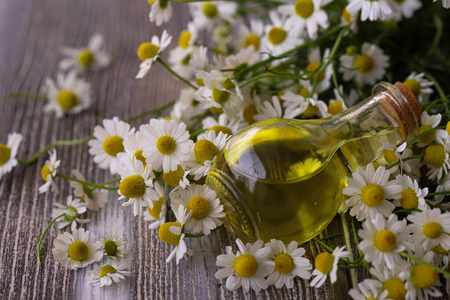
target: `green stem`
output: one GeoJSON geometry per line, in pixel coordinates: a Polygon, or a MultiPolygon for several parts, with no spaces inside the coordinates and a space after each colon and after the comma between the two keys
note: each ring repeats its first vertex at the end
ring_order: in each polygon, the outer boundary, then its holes
{"type": "Polygon", "coordinates": [[[441,195],[450,194],[450,191],[443,191],[439,192],[429,193],[428,192],[427,197],[430,196],[441,195]]]}
{"type": "Polygon", "coordinates": [[[328,240],[326,239],[331,239],[333,238],[342,235],[339,233],[331,235],[324,237],[320,238],[321,241],[328,240]]]}
{"type": "Polygon", "coordinates": [[[400,162],[416,159],[418,159],[422,158],[423,155],[415,155],[411,156],[404,158],[400,160],[400,159],[388,165],[387,165],[385,169],[387,170],[395,166],[400,164],[400,162]]]}
{"type": "Polygon", "coordinates": [[[48,101],[48,97],[44,95],[40,94],[28,93],[24,93],[18,92],[16,93],[8,93],[6,97],[9,98],[27,98],[39,100],[46,101],[48,101]]]}
{"type": "Polygon", "coordinates": [[[422,212],[422,210],[418,209],[400,209],[398,210],[394,210],[393,213],[397,214],[402,213],[417,212],[422,212]]]}
{"type": "Polygon", "coordinates": [[[439,129],[443,129],[447,127],[445,126],[438,126],[434,128],[432,128],[430,129],[425,131],[418,135],[413,139],[409,142],[407,143],[406,148],[407,148],[421,137],[431,132],[435,131],[439,129]]]}
{"type": "Polygon", "coordinates": [[[179,75],[179,74],[174,71],[159,57],[158,56],[157,60],[160,64],[164,66],[170,73],[179,79],[190,87],[196,90],[197,90],[197,87],[195,86],[187,80],[179,75]]]}
{"type": "Polygon", "coordinates": [[[206,129],[200,129],[190,134],[190,138],[193,139],[195,138],[200,134],[208,130],[206,129]]]}
{"type": "Polygon", "coordinates": [[[434,269],[438,272],[450,278],[450,273],[440,268],[421,259],[408,254],[403,252],[402,252],[398,254],[404,257],[415,261],[428,266],[434,269]]]}
{"type": "Polygon", "coordinates": [[[316,237],[314,237],[313,240],[323,247],[329,252],[332,253],[334,250],[330,247],[328,246],[319,239],[316,237]]]}
{"type": "Polygon", "coordinates": [[[92,186],[96,188],[98,188],[108,190],[115,191],[119,189],[118,187],[112,188],[114,187],[106,187],[101,185],[95,184],[88,182],[76,179],[77,178],[74,178],[59,174],[56,174],[56,177],[62,178],[68,180],[80,183],[81,184],[92,186]]]}
{"type": "MultiPolygon", "coordinates": [[[[121,179],[119,176],[118,178],[116,178],[112,180],[99,184],[99,186],[103,186],[102,187],[109,184],[122,180],[121,179]]],[[[94,187],[93,188],[89,188],[90,191],[92,191],[98,188],[94,187]]]]}
{"type": "Polygon", "coordinates": [[[125,122],[129,123],[147,116],[153,114],[155,114],[157,118],[161,116],[162,113],[165,109],[170,107],[174,105],[176,101],[176,99],[175,99],[158,108],[147,111],[136,116],[128,119],[125,122]]]}
{"type": "Polygon", "coordinates": [[[63,213],[52,220],[43,233],[40,238],[38,243],[37,250],[37,257],[38,265],[40,266],[42,265],[41,261],[40,252],[42,242],[46,234],[53,223],[58,219],[66,215],[63,213]]]}

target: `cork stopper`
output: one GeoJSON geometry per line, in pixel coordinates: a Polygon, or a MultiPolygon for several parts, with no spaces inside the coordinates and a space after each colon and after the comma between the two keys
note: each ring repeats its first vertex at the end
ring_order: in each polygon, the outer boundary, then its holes
{"type": "Polygon", "coordinates": [[[419,122],[420,126],[420,122],[422,113],[422,109],[419,102],[411,90],[404,85],[404,84],[400,82],[396,82],[394,85],[404,96],[409,104],[413,113],[419,122]]]}

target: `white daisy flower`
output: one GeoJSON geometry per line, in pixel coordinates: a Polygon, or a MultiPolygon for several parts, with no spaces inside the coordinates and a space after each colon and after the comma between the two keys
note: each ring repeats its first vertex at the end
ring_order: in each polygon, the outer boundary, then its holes
{"type": "Polygon", "coordinates": [[[199,102],[195,98],[196,90],[189,88],[180,90],[180,95],[178,99],[174,105],[170,114],[170,118],[180,123],[183,122],[188,126],[192,125],[195,119],[199,116],[204,113],[199,107],[199,102]]]}
{"type": "Polygon", "coordinates": [[[398,5],[395,1],[391,0],[379,0],[375,1],[367,0],[351,0],[347,7],[347,11],[352,14],[356,13],[357,11],[361,10],[361,21],[364,21],[368,19],[371,21],[380,20],[384,21],[390,17],[390,16],[398,11],[398,5]]]}
{"type": "Polygon", "coordinates": [[[172,40],[172,36],[169,35],[165,29],[160,38],[156,35],[152,37],[151,42],[146,42],[141,44],[138,49],[137,52],[138,57],[140,58],[142,62],[139,67],[140,69],[136,77],[136,78],[140,79],[145,77],[148,73],[153,63],[157,60],[161,53],[165,50],[172,40]]]}
{"type": "Polygon", "coordinates": [[[410,239],[415,245],[422,245],[425,250],[430,250],[434,247],[440,244],[445,250],[450,250],[450,228],[450,213],[441,213],[440,208],[434,208],[434,209],[412,214],[406,218],[412,223],[407,226],[406,231],[411,234],[410,239]]]}
{"type": "Polygon", "coordinates": [[[411,248],[412,246],[407,240],[407,236],[404,234],[406,226],[406,219],[399,221],[397,215],[393,214],[386,220],[382,214],[377,213],[374,218],[369,219],[362,223],[362,229],[358,231],[358,234],[362,239],[359,245],[360,250],[364,253],[364,258],[367,262],[371,263],[376,267],[381,267],[384,263],[390,268],[394,268],[395,261],[401,259],[399,253],[411,248]]]}
{"type": "Polygon", "coordinates": [[[192,217],[186,222],[185,229],[191,233],[195,234],[202,233],[207,236],[214,229],[222,224],[220,218],[226,217],[219,199],[214,191],[205,185],[193,184],[185,189],[177,188],[171,191],[170,196],[172,206],[174,211],[178,211],[178,206],[182,205],[187,208],[188,212],[192,211],[192,217]]]}
{"type": "Polygon", "coordinates": [[[236,99],[243,100],[243,96],[237,81],[219,70],[214,69],[209,72],[205,72],[201,74],[199,78],[203,79],[204,85],[208,88],[212,90],[212,96],[214,101],[220,104],[229,100],[236,99]]]}
{"type": "Polygon", "coordinates": [[[423,159],[427,166],[429,170],[426,175],[431,180],[436,180],[434,179],[441,180],[442,176],[448,174],[450,169],[450,159],[449,154],[445,146],[440,144],[435,145],[430,145],[426,147],[424,152],[423,159]]]}
{"type": "Polygon", "coordinates": [[[95,286],[101,287],[104,286],[108,286],[115,282],[117,283],[125,279],[125,276],[130,276],[130,272],[127,268],[120,265],[105,265],[101,266],[99,265],[95,265],[93,270],[88,272],[88,277],[93,280],[87,282],[95,286]]]}
{"type": "Polygon", "coordinates": [[[186,166],[190,169],[190,174],[195,176],[193,180],[198,180],[203,177],[207,175],[211,168],[217,156],[223,149],[227,140],[231,137],[230,136],[221,132],[216,136],[216,131],[210,131],[205,134],[199,135],[195,144],[191,147],[190,154],[190,159],[186,162],[186,166]]]}
{"type": "Polygon", "coordinates": [[[91,95],[91,87],[89,83],[77,77],[77,74],[74,70],[66,74],[58,73],[56,82],[49,78],[46,79],[44,89],[48,99],[47,103],[44,107],[44,112],[55,112],[57,117],[59,118],[66,114],[76,114],[90,107],[92,102],[91,95]]]}
{"type": "Polygon", "coordinates": [[[178,123],[173,120],[168,121],[166,120],[151,119],[149,124],[142,126],[142,130],[147,141],[140,144],[140,146],[143,150],[143,154],[146,158],[147,164],[150,164],[154,170],[159,171],[163,170],[166,173],[177,170],[177,166],[189,159],[189,152],[193,142],[190,138],[190,134],[186,129],[186,123],[178,123]]]}
{"type": "Polygon", "coordinates": [[[97,33],[92,36],[86,48],[78,49],[73,48],[65,47],[61,49],[62,54],[67,57],[60,62],[59,67],[62,71],[68,71],[72,70],[78,72],[83,71],[88,69],[97,71],[106,68],[110,63],[110,57],[102,48],[104,39],[102,35],[97,33]]]}
{"type": "MultiPolygon", "coordinates": [[[[191,58],[190,63],[196,71],[196,77],[200,77],[203,72],[207,72],[212,71],[213,67],[209,62],[208,52],[208,48],[204,46],[200,46],[195,48],[192,55],[192,60],[191,58]]],[[[197,82],[200,86],[204,86],[203,80],[199,78],[197,78],[197,82]]]]}
{"type": "Polygon", "coordinates": [[[298,29],[301,33],[306,28],[309,38],[313,39],[317,37],[317,34],[320,27],[324,29],[328,28],[329,25],[327,13],[321,8],[332,1],[330,0],[297,0],[295,4],[289,4],[280,6],[278,9],[279,12],[290,17],[293,21],[293,23],[298,29]]]}
{"type": "Polygon", "coordinates": [[[370,273],[377,277],[382,284],[382,289],[388,292],[387,299],[405,299],[407,292],[405,285],[405,281],[402,276],[405,272],[409,271],[410,263],[402,259],[400,260],[396,260],[393,267],[388,267],[385,265],[383,265],[379,268],[371,268],[370,273]]]}
{"type": "Polygon", "coordinates": [[[79,199],[74,199],[71,195],[67,197],[67,204],[65,205],[60,203],[54,202],[53,205],[54,207],[52,211],[52,218],[54,219],[60,215],[64,214],[64,216],[59,218],[56,222],[58,223],[58,229],[61,229],[65,227],[70,224],[71,226],[71,230],[73,231],[76,229],[77,223],[84,224],[90,222],[90,219],[80,219],[79,215],[87,211],[86,204],[79,199]]]}
{"type": "Polygon", "coordinates": [[[50,155],[49,160],[47,160],[41,170],[41,177],[45,182],[44,184],[39,187],[39,193],[44,193],[50,190],[51,188],[56,189],[56,185],[53,181],[57,173],[57,170],[60,165],[61,161],[57,159],[56,149],[53,149],[53,152],[48,151],[49,157],[50,155]]]}
{"type": "Polygon", "coordinates": [[[306,251],[303,247],[298,248],[298,243],[295,241],[290,242],[287,247],[282,241],[273,239],[265,245],[271,247],[271,253],[269,257],[274,262],[275,266],[270,268],[270,274],[266,281],[270,285],[274,285],[279,289],[285,286],[288,288],[294,288],[294,278],[298,276],[306,280],[310,279],[312,266],[308,258],[303,257],[306,251]]]}
{"type": "Polygon", "coordinates": [[[153,201],[153,207],[147,206],[147,209],[144,214],[144,221],[150,221],[151,223],[149,226],[150,229],[158,229],[161,225],[165,223],[166,219],[167,209],[167,204],[166,193],[164,187],[157,182],[155,182],[154,188],[159,197],[159,198],[153,201]]]}
{"type": "Polygon", "coordinates": [[[233,37],[233,28],[230,23],[225,22],[213,28],[212,41],[216,43],[216,47],[217,48],[219,53],[223,48],[223,51],[226,51],[233,37]]]}
{"type": "Polygon", "coordinates": [[[163,173],[163,181],[168,185],[175,188],[176,187],[181,186],[181,188],[185,188],[190,185],[190,182],[187,176],[190,172],[190,170],[188,170],[184,167],[180,165],[179,164],[176,171],[171,171],[167,173],[163,173]]]}
{"type": "Polygon", "coordinates": [[[185,235],[183,231],[185,224],[190,218],[193,212],[194,211],[187,212],[186,208],[182,205],[179,205],[178,210],[173,211],[176,218],[176,222],[167,222],[161,225],[158,232],[160,239],[164,242],[171,245],[175,246],[171,253],[165,262],[169,263],[176,255],[176,260],[177,266],[181,259],[187,255],[192,255],[192,250],[188,249],[184,240],[185,235]]]}
{"type": "Polygon", "coordinates": [[[404,17],[405,18],[412,18],[413,15],[415,11],[419,10],[422,6],[422,2],[419,0],[403,0],[405,1],[397,2],[400,9],[396,10],[398,11],[389,17],[398,22],[399,21],[404,17]]]}
{"type": "Polygon", "coordinates": [[[223,65],[223,69],[235,69],[234,74],[237,74],[241,70],[246,67],[250,66],[260,61],[261,55],[253,49],[255,47],[247,47],[242,49],[234,55],[230,55],[226,56],[223,65]]]}
{"type": "MultiPolygon", "coordinates": [[[[353,13],[349,13],[347,9],[348,4],[343,9],[340,20],[340,25],[344,27],[348,26],[351,32],[356,33],[357,33],[358,29],[357,23],[359,16],[359,11],[353,13]]],[[[346,32],[344,35],[347,34],[346,32]]]]}
{"type": "Polygon", "coordinates": [[[238,5],[235,3],[216,1],[206,1],[199,3],[189,3],[190,13],[191,11],[192,18],[197,28],[202,29],[210,30],[216,28],[217,24],[222,21],[226,21],[230,23],[235,23],[236,17],[235,19],[236,12],[237,14],[238,5]]]}
{"type": "Polygon", "coordinates": [[[150,22],[154,22],[157,26],[161,26],[164,22],[168,22],[172,16],[172,7],[168,0],[150,0],[148,4],[151,4],[151,9],[149,14],[149,18],[150,22]]]}
{"type": "Polygon", "coordinates": [[[382,165],[375,170],[373,164],[368,164],[365,171],[362,167],[358,167],[356,172],[352,174],[352,177],[347,180],[348,187],[343,189],[343,194],[351,197],[346,202],[347,206],[352,207],[349,215],[356,216],[359,221],[366,219],[373,219],[377,213],[381,213],[386,219],[390,216],[395,206],[392,202],[391,202],[386,199],[399,199],[402,188],[395,180],[389,181],[390,174],[382,165]]]}
{"type": "Polygon", "coordinates": [[[292,119],[301,114],[303,108],[301,107],[295,108],[289,107],[283,111],[280,101],[277,95],[272,97],[272,102],[266,101],[256,108],[258,113],[253,116],[255,121],[261,121],[271,119],[279,118],[292,119]]]}
{"type": "Polygon", "coordinates": [[[283,100],[283,107],[288,111],[292,111],[298,109],[301,115],[306,109],[307,109],[310,104],[311,103],[307,100],[309,97],[309,93],[308,91],[306,96],[306,92],[302,92],[301,94],[296,94],[290,91],[286,91],[283,95],[280,96],[280,99],[283,100]]]}
{"type": "Polygon", "coordinates": [[[385,55],[382,49],[375,45],[365,42],[361,48],[361,54],[356,56],[345,54],[340,57],[341,66],[338,70],[343,73],[343,77],[344,81],[348,81],[355,79],[357,83],[361,85],[366,84],[373,85],[384,76],[386,69],[389,65],[389,57],[385,55]]]}
{"type": "MultiPolygon", "coordinates": [[[[445,129],[438,129],[433,131],[419,137],[417,144],[420,147],[424,147],[430,144],[435,141],[440,144],[444,145],[446,140],[449,135],[445,129]]],[[[442,118],[442,114],[430,115],[425,111],[423,111],[421,116],[421,120],[418,134],[421,134],[429,130],[437,127],[440,123],[442,118]]]]}
{"type": "Polygon", "coordinates": [[[115,260],[119,257],[123,257],[125,253],[125,250],[118,248],[120,247],[126,243],[122,237],[119,238],[114,240],[116,234],[115,232],[111,235],[106,235],[104,239],[101,240],[103,247],[103,254],[115,260]]]}
{"type": "Polygon", "coordinates": [[[355,288],[350,289],[349,294],[354,300],[367,300],[365,299],[382,300],[387,299],[388,294],[388,290],[382,290],[382,285],[379,281],[371,279],[366,279],[362,282],[358,283],[358,289],[353,289],[355,288]]]}
{"type": "Polygon", "coordinates": [[[430,209],[426,202],[425,198],[428,193],[428,188],[421,189],[418,184],[417,180],[412,180],[410,176],[398,174],[396,177],[397,182],[402,186],[401,198],[394,200],[394,205],[402,207],[406,209],[414,209],[416,208],[421,210],[425,210],[430,209]]]}
{"type": "Polygon", "coordinates": [[[334,92],[335,97],[334,99],[330,99],[329,103],[327,107],[327,111],[330,115],[334,115],[348,109],[348,108],[345,101],[343,96],[340,95],[344,95],[343,88],[342,86],[339,86],[339,90],[335,89],[333,89],[333,94],[334,92]]]}
{"type": "MultiPolygon", "coordinates": [[[[448,211],[450,208],[450,203],[443,203],[444,198],[445,200],[445,195],[435,195],[433,200],[428,200],[428,202],[431,206],[440,208],[440,209],[444,211],[448,211]]],[[[450,178],[447,174],[443,179],[442,183],[438,185],[435,191],[435,192],[450,191],[450,178]]]]}
{"type": "MultiPolygon", "coordinates": [[[[88,210],[98,211],[99,209],[104,207],[108,199],[107,196],[107,191],[102,189],[92,189],[88,186],[74,181],[70,181],[70,184],[73,189],[73,193],[75,197],[85,202],[88,210]]],[[[86,181],[85,177],[77,170],[72,170],[72,173],[75,178],[82,181],[86,181]]]]}
{"type": "Polygon", "coordinates": [[[312,274],[313,276],[317,276],[310,282],[310,286],[318,288],[324,284],[329,274],[331,282],[332,283],[336,282],[337,278],[337,271],[338,267],[337,265],[340,258],[344,258],[349,256],[349,252],[344,250],[346,246],[340,247],[342,248],[336,247],[332,254],[327,252],[323,252],[316,256],[315,261],[315,268],[312,274]]]}
{"type": "Polygon", "coordinates": [[[95,241],[95,237],[87,231],[82,228],[78,229],[74,229],[72,234],[65,232],[62,234],[58,234],[54,241],[54,248],[51,250],[56,261],[57,260],[67,268],[76,270],[76,269],[84,267],[92,263],[100,261],[103,258],[102,245],[101,241],[95,241]]]}
{"type": "Polygon", "coordinates": [[[320,93],[327,90],[330,86],[330,81],[332,74],[332,66],[330,63],[319,75],[319,69],[323,63],[328,59],[330,52],[329,48],[325,49],[324,54],[323,52],[323,57],[321,57],[320,48],[317,47],[310,50],[308,54],[308,60],[309,64],[306,67],[306,71],[310,79],[309,81],[312,86],[317,79],[317,84],[315,89],[315,93],[320,93]]]}
{"type": "MultiPolygon", "coordinates": [[[[442,4],[444,8],[450,8],[450,0],[442,0],[442,4]]],[[[435,2],[438,0],[433,0],[433,2],[435,2]]]]}
{"type": "Polygon", "coordinates": [[[178,46],[184,49],[192,48],[195,44],[198,38],[198,30],[194,23],[193,22],[189,22],[186,26],[186,30],[185,28],[179,35],[178,40],[178,46]]]}
{"type": "Polygon", "coordinates": [[[262,240],[257,240],[254,244],[248,243],[245,246],[239,238],[235,241],[239,249],[236,254],[234,254],[231,246],[226,246],[226,254],[222,254],[217,257],[216,265],[223,268],[218,270],[214,276],[218,279],[227,278],[226,285],[226,289],[233,291],[242,286],[246,292],[252,289],[256,292],[258,292],[262,289],[266,289],[268,285],[264,277],[272,266],[274,268],[274,262],[267,258],[271,252],[271,247],[263,247],[264,243],[262,240]]]}
{"type": "Polygon", "coordinates": [[[184,78],[189,79],[195,74],[195,70],[190,63],[192,56],[192,52],[196,49],[192,47],[184,49],[178,46],[169,52],[169,57],[168,61],[171,68],[179,75],[184,78]]]}
{"type": "Polygon", "coordinates": [[[245,127],[245,124],[238,119],[232,119],[228,118],[225,114],[221,114],[216,118],[211,117],[207,117],[202,120],[202,125],[203,129],[207,129],[209,133],[209,131],[216,131],[216,136],[221,132],[230,136],[236,134],[237,132],[245,127]]]}
{"type": "MultiPolygon", "coordinates": [[[[419,101],[419,102],[423,104],[428,102],[429,97],[433,92],[432,88],[431,88],[434,84],[434,82],[427,80],[429,79],[424,78],[425,74],[423,73],[415,74],[417,73],[413,71],[406,79],[403,84],[409,88],[413,93],[419,101]]],[[[413,2],[417,1],[421,6],[421,2],[416,0],[412,0],[413,2]]],[[[403,1],[406,2],[411,2],[409,1],[403,1]]]]}
{"type": "MultiPolygon", "coordinates": [[[[231,117],[235,115],[239,112],[239,104],[243,101],[241,97],[242,95],[232,92],[231,93],[227,90],[223,90],[216,88],[212,89],[203,86],[196,91],[195,98],[199,103],[199,108],[204,110],[208,109],[215,113],[220,113],[224,112],[227,116],[227,117],[231,117]]],[[[199,79],[203,82],[202,78],[199,79]]],[[[202,74],[206,75],[207,73],[202,74]]]]}
{"type": "Polygon", "coordinates": [[[132,161],[130,158],[124,158],[123,163],[127,167],[123,169],[119,168],[117,172],[121,177],[118,193],[120,196],[117,200],[130,199],[121,205],[124,207],[133,205],[133,210],[134,216],[142,216],[142,207],[148,206],[153,207],[153,200],[159,198],[155,191],[152,189],[155,176],[152,170],[147,166],[144,167],[143,163],[139,160],[132,161]]]}
{"type": "Polygon", "coordinates": [[[257,52],[260,48],[262,42],[262,38],[264,34],[264,25],[262,21],[258,19],[250,19],[248,27],[243,23],[239,24],[239,26],[237,30],[237,34],[236,45],[238,49],[243,49],[252,46],[254,51],[257,52]]]}
{"type": "MultiPolygon", "coordinates": [[[[146,164],[146,158],[142,155],[143,151],[139,145],[147,140],[141,130],[133,134],[131,133],[124,139],[123,144],[124,148],[124,152],[117,153],[118,158],[121,163],[121,167],[124,168],[123,161],[124,159],[129,158],[134,161],[139,159],[143,164],[145,168],[146,164]]],[[[142,130],[142,124],[140,128],[142,130]]]]}
{"type": "Polygon", "coordinates": [[[89,153],[94,156],[94,162],[98,164],[101,169],[109,169],[113,175],[119,167],[119,161],[117,154],[124,151],[123,141],[127,138],[129,134],[133,134],[135,129],[130,127],[130,125],[122,121],[121,122],[117,116],[112,119],[103,119],[103,127],[97,125],[94,129],[94,134],[95,139],[89,141],[88,144],[90,146],[89,153]]]}
{"type": "Polygon", "coordinates": [[[6,145],[0,143],[0,180],[3,175],[10,172],[18,163],[16,157],[19,146],[23,138],[22,134],[16,133],[8,134],[8,139],[6,145]]]}

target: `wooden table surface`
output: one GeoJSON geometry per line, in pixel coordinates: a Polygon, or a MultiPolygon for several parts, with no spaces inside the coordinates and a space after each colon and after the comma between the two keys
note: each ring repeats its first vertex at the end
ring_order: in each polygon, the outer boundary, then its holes
{"type": "MultiPolygon", "coordinates": [[[[147,78],[138,81],[134,78],[138,70],[139,61],[135,53],[138,45],[163,31],[148,21],[149,6],[147,1],[99,0],[80,1],[60,0],[0,0],[0,142],[5,143],[8,133],[17,132],[24,134],[24,140],[20,147],[18,158],[25,159],[46,145],[57,140],[79,139],[91,135],[94,127],[104,119],[116,116],[123,120],[164,104],[176,97],[183,84],[177,81],[161,66],[155,64],[147,78]],[[97,32],[103,34],[107,51],[112,54],[112,64],[104,71],[86,74],[85,78],[92,84],[94,103],[91,109],[80,114],[59,119],[53,114],[43,114],[44,101],[30,99],[7,99],[5,95],[11,92],[39,93],[46,77],[55,78],[61,56],[57,50],[63,45],[78,47],[86,45],[91,35],[97,32]]],[[[316,289],[310,287],[308,282],[298,279],[293,289],[276,289],[272,287],[259,293],[238,291],[230,292],[214,277],[216,256],[224,252],[227,245],[235,245],[233,237],[223,228],[206,237],[188,240],[187,245],[196,253],[188,261],[184,260],[177,266],[174,261],[168,264],[165,261],[173,247],[160,241],[156,232],[148,229],[148,223],[132,215],[130,209],[123,209],[115,192],[109,192],[107,207],[97,212],[88,212],[86,216],[92,221],[84,226],[99,239],[114,232],[126,239],[126,257],[121,261],[131,269],[131,276],[118,285],[102,288],[89,286],[87,273],[93,266],[75,271],[67,270],[54,260],[50,252],[43,252],[43,267],[37,267],[36,248],[39,237],[51,220],[52,204],[56,202],[64,203],[72,190],[67,182],[57,178],[58,193],[39,194],[38,189],[42,182],[40,170],[48,156],[44,155],[31,165],[18,167],[0,180],[0,299],[221,299],[348,299],[347,291],[366,275],[362,270],[338,271],[338,282],[332,286],[328,281],[322,288],[316,289]]],[[[108,171],[97,168],[88,152],[87,144],[67,147],[57,147],[58,157],[62,162],[59,173],[69,175],[72,169],[77,169],[92,182],[103,182],[113,178],[108,171]]],[[[175,38],[189,19],[182,6],[176,4],[173,19],[165,27],[175,38]]],[[[338,216],[323,234],[343,233],[348,229],[338,216]]],[[[309,259],[325,250],[311,241],[305,245],[309,259]]],[[[343,234],[328,241],[329,246],[351,245],[343,234]]],[[[48,233],[45,243],[50,250],[53,240],[60,231],[54,227],[48,233]]],[[[132,123],[135,127],[149,118],[132,123]]]]}

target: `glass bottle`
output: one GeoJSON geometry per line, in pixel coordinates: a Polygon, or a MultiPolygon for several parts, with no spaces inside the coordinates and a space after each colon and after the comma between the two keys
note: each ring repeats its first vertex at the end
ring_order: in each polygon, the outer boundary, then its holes
{"type": "Polygon", "coordinates": [[[375,160],[381,153],[381,137],[396,146],[415,135],[419,126],[421,108],[415,96],[401,83],[392,84],[381,82],[374,86],[371,96],[355,106],[331,117],[317,120],[272,119],[256,123],[244,129],[230,139],[207,177],[207,184],[218,193],[226,213],[224,223],[229,230],[245,242],[261,239],[267,242],[274,238],[288,243],[293,240],[303,243],[317,235],[332,221],[343,199],[342,189],[346,186],[347,178],[358,166],[363,166],[375,160]]]}

